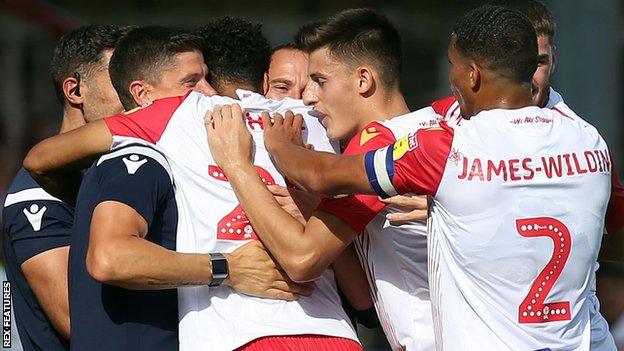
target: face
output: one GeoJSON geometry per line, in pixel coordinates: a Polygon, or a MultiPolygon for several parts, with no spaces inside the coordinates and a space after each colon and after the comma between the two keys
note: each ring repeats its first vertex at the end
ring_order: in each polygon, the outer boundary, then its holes
{"type": "Polygon", "coordinates": [[[533,99],[536,105],[543,108],[548,102],[550,85],[550,79],[555,67],[555,53],[551,38],[546,35],[538,35],[537,39],[538,45],[538,67],[533,77],[533,99]]]}
{"type": "Polygon", "coordinates": [[[300,50],[286,49],[282,49],[273,53],[267,73],[265,76],[265,97],[278,100],[288,97],[296,99],[300,99],[303,91],[308,81],[308,55],[300,50]]]}
{"type": "Polygon", "coordinates": [[[103,53],[102,64],[100,68],[91,72],[88,76],[81,79],[80,88],[83,101],[82,105],[85,121],[90,122],[112,115],[122,112],[123,108],[116,92],[111,82],[108,69],[108,64],[114,50],[108,50],[103,53]]]}
{"type": "Polygon", "coordinates": [[[204,62],[202,54],[198,51],[192,51],[175,54],[172,65],[162,73],[160,81],[156,84],[147,86],[147,98],[151,101],[167,97],[180,96],[185,94],[192,90],[211,96],[217,93],[208,83],[205,78],[207,73],[207,68],[204,62]]]}
{"type": "Polygon", "coordinates": [[[462,116],[467,117],[472,116],[473,110],[471,100],[471,94],[470,79],[471,69],[467,59],[455,48],[456,36],[452,35],[448,50],[448,59],[450,64],[449,79],[452,93],[457,100],[459,104],[462,116]]]}
{"type": "Polygon", "coordinates": [[[309,73],[312,83],[309,90],[304,93],[308,104],[314,106],[314,110],[322,116],[322,124],[327,128],[327,134],[330,139],[346,140],[356,133],[359,125],[356,118],[359,99],[358,86],[359,81],[355,70],[333,59],[325,47],[312,52],[310,56],[309,73]]]}

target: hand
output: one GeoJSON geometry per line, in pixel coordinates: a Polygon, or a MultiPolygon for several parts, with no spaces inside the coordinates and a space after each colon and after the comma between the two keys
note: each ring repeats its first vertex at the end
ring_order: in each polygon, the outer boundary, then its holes
{"type": "Polygon", "coordinates": [[[320,198],[314,194],[292,188],[288,188],[278,185],[269,185],[267,189],[272,193],[279,204],[283,209],[300,222],[305,225],[307,221],[320,202],[320,198]]]}
{"type": "Polygon", "coordinates": [[[298,283],[293,282],[283,270],[278,265],[266,250],[260,241],[254,240],[238,248],[233,252],[226,255],[229,267],[229,275],[225,283],[238,292],[252,296],[292,301],[297,299],[301,296],[310,296],[315,286],[314,282],[298,283]]]}
{"type": "Polygon", "coordinates": [[[233,105],[215,106],[213,110],[205,113],[204,124],[207,132],[208,142],[212,156],[217,164],[224,169],[235,166],[242,165],[251,165],[252,153],[252,138],[244,122],[243,115],[240,105],[234,103],[233,105]]]}
{"type": "Polygon", "coordinates": [[[395,206],[405,211],[404,213],[390,213],[385,217],[394,225],[399,225],[411,221],[425,221],[428,217],[428,201],[427,196],[410,196],[398,195],[387,199],[381,199],[381,201],[387,204],[395,206]]]}
{"type": "Polygon", "coordinates": [[[304,146],[302,139],[302,133],[303,118],[301,114],[294,115],[291,111],[287,111],[284,116],[277,113],[273,115],[273,124],[267,111],[262,113],[262,117],[264,129],[264,139],[267,150],[271,151],[275,146],[281,143],[286,143],[304,146]]]}

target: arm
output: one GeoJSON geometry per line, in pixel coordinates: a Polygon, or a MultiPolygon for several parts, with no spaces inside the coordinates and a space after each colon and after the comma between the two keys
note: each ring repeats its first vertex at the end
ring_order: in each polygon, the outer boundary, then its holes
{"type": "Polygon", "coordinates": [[[64,246],[48,250],[36,255],[25,261],[21,266],[22,271],[44,312],[50,321],[55,330],[61,334],[65,339],[69,340],[70,334],[70,321],[68,301],[68,286],[67,275],[69,247],[64,246]]]}
{"type": "Polygon", "coordinates": [[[81,179],[79,170],[86,168],[94,159],[108,151],[112,143],[112,136],[103,120],[99,120],[88,124],[69,132],[51,137],[35,145],[29,152],[23,162],[24,166],[38,183],[49,193],[69,203],[74,203],[81,179]]]}
{"type": "Polygon", "coordinates": [[[279,115],[274,115],[274,123],[272,123],[267,112],[262,114],[264,129],[265,144],[279,170],[290,180],[303,189],[315,193],[333,195],[348,193],[375,194],[369,183],[364,166],[364,155],[342,156],[310,150],[304,147],[301,142],[302,117],[286,113],[286,119],[279,115]]]}
{"type": "Polygon", "coordinates": [[[336,281],[338,285],[344,294],[351,307],[358,311],[362,311],[367,310],[373,307],[373,303],[368,282],[352,243],[337,257],[332,264],[336,281]]]}
{"type": "Polygon", "coordinates": [[[250,161],[251,145],[248,132],[242,121],[240,108],[235,105],[232,109],[228,106],[223,108],[223,116],[221,108],[215,108],[214,113],[207,113],[207,131],[213,157],[226,173],[229,181],[235,191],[240,202],[253,226],[265,245],[292,279],[296,281],[307,281],[319,277],[356,235],[355,231],[335,216],[321,212],[316,212],[305,226],[283,210],[261,180],[250,161]],[[237,142],[243,140],[243,145],[237,142]],[[220,132],[227,129],[227,133],[220,132]]]}
{"type": "MultiPolygon", "coordinates": [[[[94,211],[91,227],[89,248],[87,255],[87,268],[92,277],[102,283],[120,286],[129,289],[147,290],[172,288],[196,285],[208,285],[212,280],[212,268],[209,254],[200,254],[180,253],[166,249],[145,239],[148,227],[145,219],[129,206],[118,202],[107,201],[99,204],[94,211]]],[[[278,268],[260,243],[253,242],[239,248],[232,253],[225,255],[228,262],[230,274],[225,283],[241,293],[256,296],[289,300],[295,299],[300,295],[310,295],[312,286],[296,284],[289,280],[278,268]]]]}

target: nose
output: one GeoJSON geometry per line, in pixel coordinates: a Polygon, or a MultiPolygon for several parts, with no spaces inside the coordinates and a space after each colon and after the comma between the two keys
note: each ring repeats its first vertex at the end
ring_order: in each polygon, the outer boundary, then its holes
{"type": "Polygon", "coordinates": [[[310,79],[306,85],[302,93],[302,98],[305,105],[308,105],[313,106],[318,102],[317,89],[318,85],[314,81],[310,79]]]}
{"type": "Polygon", "coordinates": [[[205,78],[202,78],[196,85],[193,90],[194,90],[203,94],[209,96],[217,95],[217,91],[207,82],[205,78]]]}

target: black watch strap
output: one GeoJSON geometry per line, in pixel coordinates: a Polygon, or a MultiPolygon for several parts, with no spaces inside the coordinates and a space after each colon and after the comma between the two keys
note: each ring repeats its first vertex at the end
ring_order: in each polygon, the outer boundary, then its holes
{"type": "Polygon", "coordinates": [[[212,280],[209,286],[213,287],[220,286],[223,282],[229,275],[229,269],[227,260],[222,253],[211,253],[212,276],[212,280]]]}

